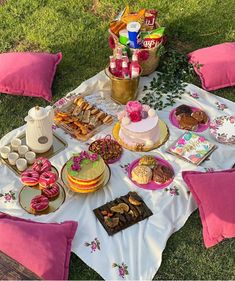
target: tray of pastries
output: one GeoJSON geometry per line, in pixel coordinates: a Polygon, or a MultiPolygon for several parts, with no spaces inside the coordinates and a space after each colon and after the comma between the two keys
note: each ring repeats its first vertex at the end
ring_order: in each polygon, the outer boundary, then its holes
{"type": "Polygon", "coordinates": [[[61,107],[55,109],[55,113],[54,120],[55,124],[77,139],[82,141],[86,141],[95,134],[99,132],[112,123],[114,119],[114,116],[97,107],[97,106],[91,103],[81,96],[79,96],[70,101],[61,107]]]}

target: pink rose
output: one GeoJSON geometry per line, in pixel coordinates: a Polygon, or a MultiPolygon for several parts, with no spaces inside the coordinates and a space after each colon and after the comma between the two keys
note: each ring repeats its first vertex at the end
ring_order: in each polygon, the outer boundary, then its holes
{"type": "Polygon", "coordinates": [[[140,111],[138,112],[142,111],[142,104],[140,102],[136,101],[129,101],[126,105],[126,110],[129,114],[130,113],[134,111],[136,112],[140,111]]]}
{"type": "Polygon", "coordinates": [[[130,118],[132,122],[137,122],[141,121],[141,112],[139,111],[132,111],[130,114],[130,118]]]}
{"type": "Polygon", "coordinates": [[[147,111],[148,112],[150,108],[150,106],[145,104],[142,105],[142,110],[145,111],[147,111]]]}

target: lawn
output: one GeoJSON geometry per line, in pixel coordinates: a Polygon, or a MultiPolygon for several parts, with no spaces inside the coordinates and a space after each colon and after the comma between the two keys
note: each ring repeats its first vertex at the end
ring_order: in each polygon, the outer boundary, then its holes
{"type": "MultiPolygon", "coordinates": [[[[125,5],[125,1],[115,0],[16,0],[0,1],[0,52],[17,51],[43,51],[54,52],[63,51],[63,60],[59,66],[53,87],[53,103],[57,100],[76,87],[82,82],[103,69],[107,63],[110,52],[107,41],[109,20],[115,16],[125,5]]],[[[156,1],[138,0],[130,0],[129,3],[134,10],[144,7],[155,8],[159,11],[159,23],[167,27],[168,41],[167,47],[185,53],[203,47],[227,41],[235,41],[235,6],[231,0],[160,0],[156,1]]],[[[203,246],[201,225],[197,210],[189,219],[184,227],[170,238],[164,251],[162,264],[154,279],[182,279],[186,280],[195,279],[235,279],[235,239],[227,240],[208,250],[203,246]]],[[[40,99],[12,96],[0,94],[0,137],[15,128],[23,124],[28,110],[36,104],[44,106],[48,103],[40,99]]],[[[70,279],[86,279],[93,280],[102,279],[99,275],[87,266],[73,254],[70,266],[70,279]]],[[[235,88],[215,92],[219,95],[235,101],[235,88]]]]}

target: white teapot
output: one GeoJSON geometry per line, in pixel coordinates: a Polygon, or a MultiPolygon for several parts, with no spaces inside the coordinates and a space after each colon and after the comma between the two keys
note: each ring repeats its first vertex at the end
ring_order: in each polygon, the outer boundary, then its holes
{"type": "Polygon", "coordinates": [[[28,111],[28,116],[25,117],[25,121],[27,122],[26,127],[26,143],[28,147],[33,151],[37,153],[43,153],[49,150],[51,147],[53,143],[53,137],[52,126],[53,122],[54,112],[51,106],[47,106],[46,108],[36,106],[32,108],[28,111]]]}

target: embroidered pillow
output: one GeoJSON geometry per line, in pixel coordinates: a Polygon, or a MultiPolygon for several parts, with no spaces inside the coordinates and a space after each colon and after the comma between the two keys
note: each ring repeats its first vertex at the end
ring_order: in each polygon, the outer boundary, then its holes
{"type": "Polygon", "coordinates": [[[204,89],[209,91],[231,86],[235,85],[235,42],[230,42],[226,43],[220,44],[205,48],[200,49],[190,53],[189,55],[189,62],[193,64],[195,72],[199,75],[202,85],[204,89]],[[203,65],[198,69],[197,64],[203,65]]]}
{"type": "Polygon", "coordinates": [[[14,217],[0,212],[0,250],[20,263],[45,280],[68,280],[70,255],[71,251],[71,244],[77,228],[77,222],[72,221],[68,221],[61,223],[40,223],[14,217]]]}
{"type": "Polygon", "coordinates": [[[62,58],[62,53],[53,54],[45,53],[19,52],[13,52],[11,53],[4,53],[0,54],[0,93],[36,97],[41,97],[48,101],[51,101],[52,97],[51,87],[56,70],[57,66],[62,58]]]}
{"type": "Polygon", "coordinates": [[[205,245],[207,248],[215,245],[224,239],[235,237],[235,210],[234,212],[235,204],[235,169],[230,169],[230,170],[206,172],[186,171],[182,172],[182,176],[191,191],[194,198],[198,205],[203,228],[203,236],[205,245]]]}

